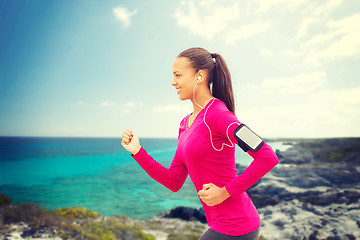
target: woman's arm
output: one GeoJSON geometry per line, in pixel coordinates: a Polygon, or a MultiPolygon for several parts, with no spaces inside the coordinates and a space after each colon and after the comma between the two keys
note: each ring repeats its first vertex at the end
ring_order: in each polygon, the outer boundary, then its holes
{"type": "Polygon", "coordinates": [[[146,149],[141,148],[139,152],[132,156],[143,169],[147,172],[149,176],[169,189],[174,192],[176,192],[181,189],[187,177],[188,173],[184,163],[181,160],[176,152],[175,156],[173,160],[169,169],[166,168],[152,158],[145,150],[146,149]]]}
{"type": "Polygon", "coordinates": [[[153,159],[141,146],[138,138],[136,134],[129,130],[126,130],[123,135],[122,145],[123,145],[125,149],[132,153],[132,156],[143,169],[147,172],[149,176],[169,189],[174,192],[178,191],[183,185],[187,177],[188,173],[184,163],[179,156],[176,151],[175,156],[169,169],[166,168],[153,159]]]}
{"type": "Polygon", "coordinates": [[[246,169],[243,173],[234,179],[225,186],[226,189],[230,195],[235,197],[238,196],[247,190],[265,175],[273,168],[279,163],[278,159],[275,153],[272,149],[268,144],[264,142],[264,144],[259,150],[255,152],[247,151],[248,154],[254,159],[250,165],[246,169]]]}

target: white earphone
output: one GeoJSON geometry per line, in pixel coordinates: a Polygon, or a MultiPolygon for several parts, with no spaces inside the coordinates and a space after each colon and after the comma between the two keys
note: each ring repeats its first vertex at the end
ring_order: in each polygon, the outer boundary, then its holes
{"type": "Polygon", "coordinates": [[[198,84],[201,78],[201,76],[198,76],[197,78],[197,82],[198,84]]]}

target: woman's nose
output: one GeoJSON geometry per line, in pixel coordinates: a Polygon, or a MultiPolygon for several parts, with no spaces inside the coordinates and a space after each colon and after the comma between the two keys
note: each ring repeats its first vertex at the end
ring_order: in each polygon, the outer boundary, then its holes
{"type": "Polygon", "coordinates": [[[171,83],[172,86],[174,86],[178,83],[175,81],[175,78],[174,78],[171,83]]]}

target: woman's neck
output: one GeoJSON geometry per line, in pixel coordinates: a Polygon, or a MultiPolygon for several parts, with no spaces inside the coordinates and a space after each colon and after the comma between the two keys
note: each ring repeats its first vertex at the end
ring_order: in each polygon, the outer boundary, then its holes
{"type": "Polygon", "coordinates": [[[210,92],[208,94],[204,94],[202,97],[199,93],[200,96],[198,97],[197,95],[195,101],[193,99],[191,100],[193,105],[193,114],[196,115],[200,112],[213,97],[210,92]]]}

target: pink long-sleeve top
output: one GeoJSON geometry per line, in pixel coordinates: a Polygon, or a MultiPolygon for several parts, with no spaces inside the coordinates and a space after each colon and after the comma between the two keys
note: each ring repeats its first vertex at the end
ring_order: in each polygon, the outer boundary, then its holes
{"type": "Polygon", "coordinates": [[[197,191],[201,190],[204,184],[212,183],[219,187],[225,187],[231,196],[220,204],[215,206],[209,206],[200,200],[203,206],[208,224],[212,230],[228,235],[236,236],[249,233],[260,227],[260,217],[255,207],[247,193],[245,191],[249,188],[274,167],[278,162],[278,158],[270,146],[266,143],[256,152],[246,152],[254,159],[248,167],[241,175],[237,176],[237,172],[235,164],[235,146],[237,143],[233,133],[240,123],[235,114],[230,111],[222,101],[214,98],[202,109],[189,128],[188,123],[189,115],[182,120],[180,124],[177,149],[173,160],[169,169],[164,167],[157,162],[142,148],[133,157],[144,170],[154,179],[174,192],[179,190],[183,185],[188,175],[189,175],[197,191]]]}

